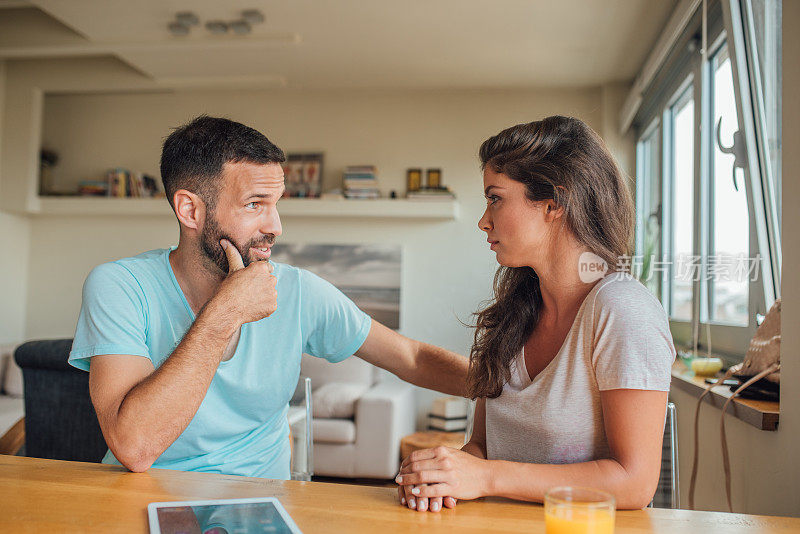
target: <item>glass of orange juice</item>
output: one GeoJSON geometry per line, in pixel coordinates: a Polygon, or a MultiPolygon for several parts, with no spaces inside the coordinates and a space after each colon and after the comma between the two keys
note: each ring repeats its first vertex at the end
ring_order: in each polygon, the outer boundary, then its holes
{"type": "Polygon", "coordinates": [[[574,487],[556,487],[551,489],[546,493],[544,501],[546,534],[613,534],[615,517],[615,501],[612,495],[604,492],[588,488],[574,487]]]}

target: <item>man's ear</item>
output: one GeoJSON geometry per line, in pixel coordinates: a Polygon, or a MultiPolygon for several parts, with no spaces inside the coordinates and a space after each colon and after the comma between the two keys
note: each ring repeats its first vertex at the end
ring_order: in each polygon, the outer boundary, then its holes
{"type": "Polygon", "coordinates": [[[184,189],[177,190],[173,197],[173,204],[175,208],[176,215],[181,225],[198,231],[203,226],[206,216],[206,205],[196,194],[184,189]]]}

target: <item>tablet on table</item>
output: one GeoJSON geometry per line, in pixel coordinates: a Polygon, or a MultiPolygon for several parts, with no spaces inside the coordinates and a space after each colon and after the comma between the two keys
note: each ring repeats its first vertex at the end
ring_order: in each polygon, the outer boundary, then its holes
{"type": "Polygon", "coordinates": [[[247,498],[245,499],[226,499],[195,501],[149,503],[148,508],[149,524],[151,534],[233,534],[256,533],[287,534],[302,534],[287,512],[276,498],[247,498]]]}

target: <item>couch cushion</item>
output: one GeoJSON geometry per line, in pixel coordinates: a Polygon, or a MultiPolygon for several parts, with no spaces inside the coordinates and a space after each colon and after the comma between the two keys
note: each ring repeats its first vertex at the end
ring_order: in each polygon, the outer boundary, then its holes
{"type": "Polygon", "coordinates": [[[330,382],[314,390],[312,394],[313,404],[313,418],[333,418],[342,419],[353,418],[355,413],[355,404],[360,397],[368,390],[370,386],[366,384],[350,383],[342,383],[330,382]]]}
{"type": "Polygon", "coordinates": [[[338,363],[331,363],[324,359],[304,354],[301,363],[301,376],[312,378],[312,388],[315,390],[325,384],[332,382],[363,383],[371,385],[377,382],[378,374],[378,368],[357,357],[350,357],[338,363]]]}
{"type": "Polygon", "coordinates": [[[24,401],[20,398],[14,398],[4,395],[0,395],[0,436],[4,435],[20,418],[24,417],[24,401]]]}
{"type": "Polygon", "coordinates": [[[355,442],[356,432],[355,424],[352,420],[344,419],[313,419],[313,434],[314,442],[327,443],[351,443],[355,442]]]}
{"type": "Polygon", "coordinates": [[[21,370],[15,361],[13,355],[17,345],[4,345],[0,347],[0,375],[3,379],[0,383],[0,390],[7,395],[18,398],[23,398],[23,379],[21,370]]]}

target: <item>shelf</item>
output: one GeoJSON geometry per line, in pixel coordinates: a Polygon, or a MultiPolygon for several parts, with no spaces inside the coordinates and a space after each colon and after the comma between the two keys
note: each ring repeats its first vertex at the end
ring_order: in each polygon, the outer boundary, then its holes
{"type": "MultiPolygon", "coordinates": [[[[733,416],[762,430],[773,431],[777,430],[779,419],[779,402],[762,401],[750,399],[736,398],[730,403],[725,415],[733,416]]],[[[707,385],[702,377],[697,377],[680,362],[675,362],[672,371],[672,386],[677,388],[697,398],[701,395],[707,385]]],[[[715,386],[705,398],[706,402],[720,409],[732,394],[728,386],[715,386]]]]}
{"type": "MultiPolygon", "coordinates": [[[[278,206],[281,217],[387,218],[449,220],[455,220],[458,215],[458,202],[454,200],[438,201],[395,199],[360,200],[332,199],[305,199],[292,198],[281,200],[278,206]]],[[[28,212],[35,216],[174,216],[168,203],[164,198],[156,199],[89,197],[37,197],[28,212]]]]}

